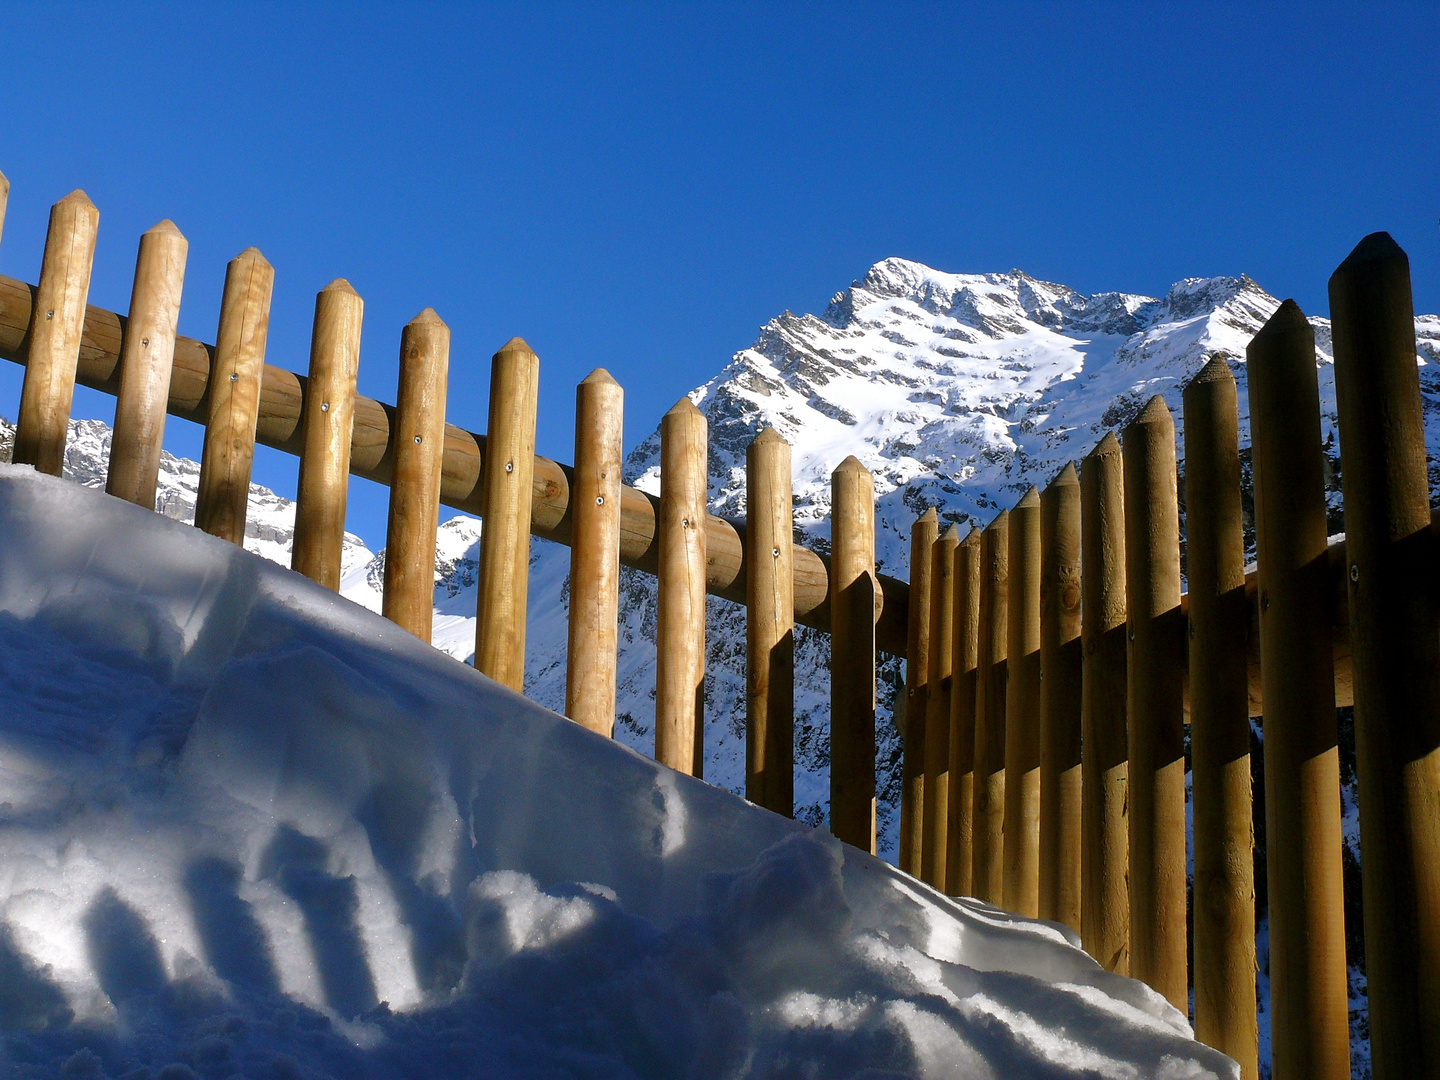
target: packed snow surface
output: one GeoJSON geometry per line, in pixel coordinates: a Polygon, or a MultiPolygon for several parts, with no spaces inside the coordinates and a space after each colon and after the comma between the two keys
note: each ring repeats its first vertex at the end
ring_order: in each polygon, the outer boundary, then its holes
{"type": "Polygon", "coordinates": [[[1141,983],[1103,972],[1062,929],[937,895],[882,862],[601,738],[510,692],[372,614],[261,558],[98,492],[0,465],[0,1069],[14,1077],[839,1077],[1234,1077],[1232,1063],[1192,1041],[1183,1017],[1141,983]]]}

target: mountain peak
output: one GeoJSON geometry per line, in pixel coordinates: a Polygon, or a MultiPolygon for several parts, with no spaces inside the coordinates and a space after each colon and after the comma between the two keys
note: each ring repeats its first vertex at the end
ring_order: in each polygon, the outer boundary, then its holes
{"type": "Polygon", "coordinates": [[[1029,323],[1060,330],[1130,335],[1143,327],[1145,310],[1158,305],[1154,298],[1122,293],[1103,293],[1087,296],[1063,284],[1041,280],[1018,268],[1003,273],[957,274],[937,270],[919,262],[894,256],[875,263],[862,278],[832,298],[821,320],[841,331],[874,320],[888,309],[914,307],[918,312],[950,318],[991,338],[1001,338],[1025,333],[1029,323]]]}

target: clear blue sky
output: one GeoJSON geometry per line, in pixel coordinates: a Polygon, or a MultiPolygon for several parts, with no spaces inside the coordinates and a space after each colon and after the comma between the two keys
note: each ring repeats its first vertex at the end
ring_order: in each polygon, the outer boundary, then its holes
{"type": "MultiPolygon", "coordinates": [[[[253,243],[277,268],[268,360],[304,371],[315,291],[344,275],[367,301],[360,390],[393,402],[400,327],[428,305],[453,328],[449,419],[483,430],[490,354],[511,335],[525,336],[542,358],[541,452],[570,461],[574,383],[602,365],[626,386],[629,446],[682,394],[713,374],[779,310],[815,311],[875,261],[895,254],[963,273],[1018,268],[1081,289],[1160,293],[1181,276],[1248,273],[1272,292],[1324,314],[1328,274],[1363,234],[1385,228],[1410,252],[1418,310],[1440,312],[1440,12],[1434,4],[1168,5],[955,4],[430,6],[337,4],[70,6],[11,2],[4,8],[6,107],[0,114],[0,167],[13,183],[0,272],[35,281],[49,203],[80,186],[102,211],[92,302],[125,311],[139,233],[168,216],[191,241],[181,332],[213,342],[225,261],[253,243]]],[[[384,542],[384,491],[356,481],[350,525],[376,547],[384,542]]],[[[262,451],[255,478],[293,494],[294,459],[262,451]]],[[[0,413],[15,416],[21,370],[0,363],[0,413]]],[[[196,456],[199,429],[172,419],[166,445],[196,456]]],[[[112,418],[114,400],[81,391],[75,415],[112,418]]]]}

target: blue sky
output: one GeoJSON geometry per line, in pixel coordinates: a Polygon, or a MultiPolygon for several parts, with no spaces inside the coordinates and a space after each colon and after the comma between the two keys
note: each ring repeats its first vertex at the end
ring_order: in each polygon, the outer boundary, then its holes
{"type": "MultiPolygon", "coordinates": [[[[6,108],[0,112],[0,167],[12,181],[0,273],[35,281],[49,203],[82,186],[102,210],[91,302],[125,311],[139,233],[170,216],[191,241],[180,332],[213,341],[225,261],[252,243],[277,267],[268,360],[304,371],[315,291],[344,275],[366,300],[360,390],[393,402],[400,326],[429,305],[453,328],[449,420],[483,429],[490,354],[512,335],[523,335],[542,357],[540,452],[570,461],[574,383],[602,365],[627,387],[627,445],[638,442],[682,393],[710,377],[779,310],[815,311],[875,261],[896,254],[959,273],[1020,269],[1080,289],[1160,293],[1181,276],[1248,273],[1270,291],[1324,314],[1327,275],[1364,233],[1385,228],[1410,253],[1418,310],[1440,312],[1440,17],[1434,5],[1064,5],[1058,4],[598,5],[47,5],[6,4],[6,108]]],[[[349,525],[375,547],[384,542],[385,491],[356,480],[349,525]]],[[[292,494],[295,460],[262,450],[255,479],[292,494]]],[[[21,370],[0,363],[0,414],[15,416],[21,370]]],[[[172,419],[165,440],[174,452],[198,455],[199,429],[172,419]]],[[[75,415],[112,418],[113,399],[81,391],[75,415]]]]}

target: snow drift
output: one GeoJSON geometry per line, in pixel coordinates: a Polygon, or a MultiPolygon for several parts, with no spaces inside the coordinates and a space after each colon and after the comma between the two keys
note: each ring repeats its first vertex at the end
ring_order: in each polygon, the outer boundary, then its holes
{"type": "Polygon", "coordinates": [[[876,859],[656,764],[515,695],[361,608],[242,550],[112,498],[19,468],[0,465],[0,1067],[16,1077],[767,1077],[772,1076],[1233,1077],[1229,1060],[1191,1041],[1184,1019],[1146,986],[1102,971],[1062,928],[943,898],[876,859]]]}

